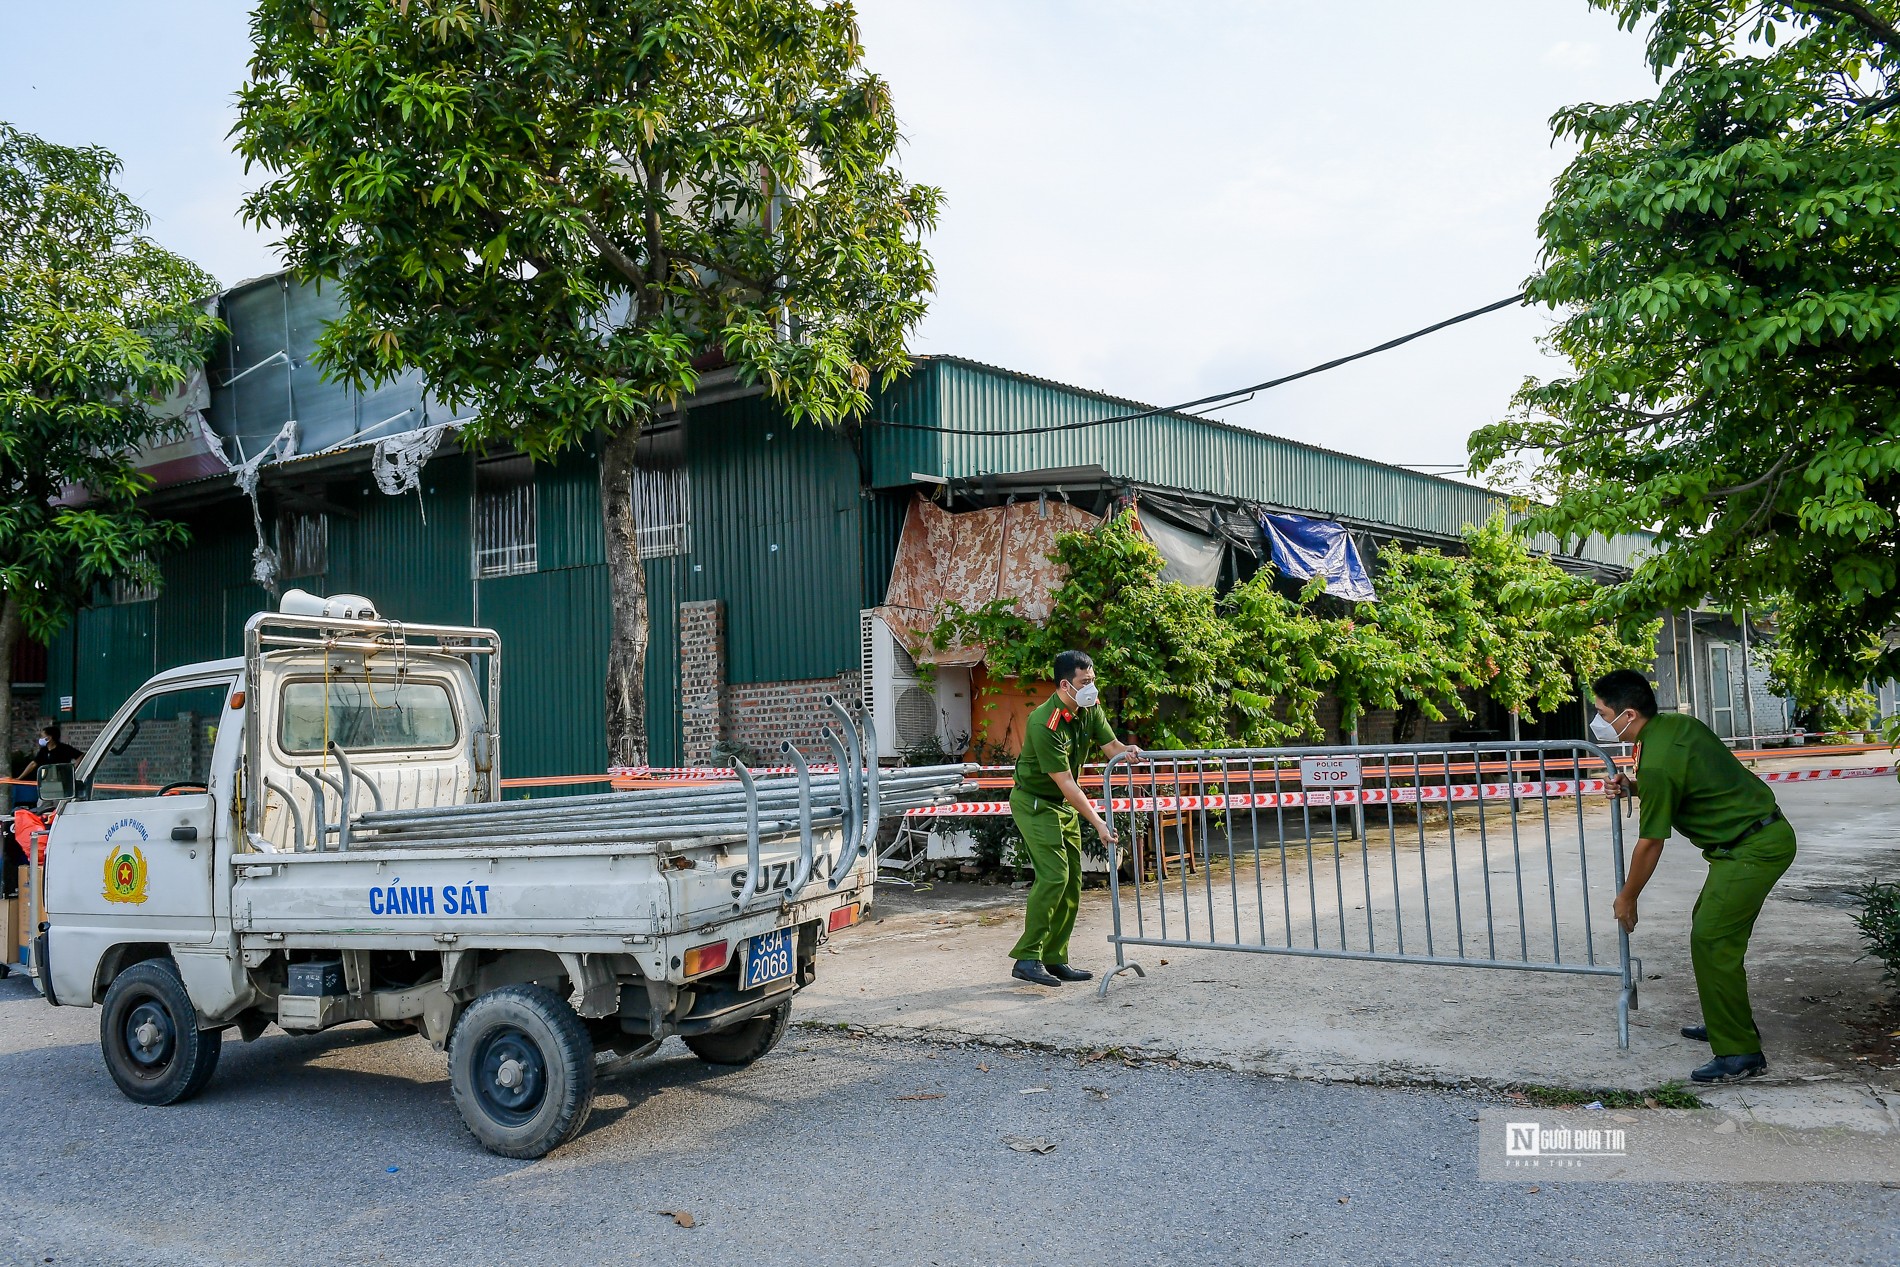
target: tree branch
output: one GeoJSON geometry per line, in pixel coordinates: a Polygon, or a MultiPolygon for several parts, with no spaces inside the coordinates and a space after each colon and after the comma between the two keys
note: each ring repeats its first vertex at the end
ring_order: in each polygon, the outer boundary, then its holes
{"type": "Polygon", "coordinates": [[[717,272],[767,295],[774,293],[776,288],[772,283],[738,271],[730,266],[693,253],[676,249],[670,252],[673,259],[717,272]]]}
{"type": "Polygon", "coordinates": [[[648,281],[638,263],[618,247],[599,227],[589,214],[583,211],[578,216],[590,242],[608,264],[621,274],[635,287],[641,289],[647,288],[648,281]]]}
{"type": "Polygon", "coordinates": [[[1881,18],[1859,0],[1798,0],[1804,9],[1829,13],[1852,20],[1860,25],[1882,42],[1892,48],[1900,49],[1900,30],[1881,18]]]}
{"type": "Polygon", "coordinates": [[[1761,476],[1742,484],[1724,488],[1711,489],[1704,495],[1711,498],[1732,496],[1760,486],[1775,478],[1788,463],[1793,454],[1789,453],[1779,458],[1769,470],[1761,476]]]}

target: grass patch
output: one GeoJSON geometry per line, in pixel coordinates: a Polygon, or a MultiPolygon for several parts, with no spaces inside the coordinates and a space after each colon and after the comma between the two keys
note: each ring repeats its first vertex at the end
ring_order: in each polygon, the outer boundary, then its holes
{"type": "Polygon", "coordinates": [[[1599,1102],[1607,1109],[1629,1109],[1649,1107],[1677,1109],[1695,1109],[1704,1107],[1700,1098],[1680,1081],[1672,1081],[1645,1091],[1635,1091],[1607,1088],[1579,1089],[1520,1084],[1505,1088],[1507,1094],[1538,1107],[1574,1107],[1599,1102]]]}

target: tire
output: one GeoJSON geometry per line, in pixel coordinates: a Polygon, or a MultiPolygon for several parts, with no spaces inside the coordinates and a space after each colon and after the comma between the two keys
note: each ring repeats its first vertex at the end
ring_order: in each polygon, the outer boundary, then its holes
{"type": "Polygon", "coordinates": [[[484,994],[467,1007],[454,1028],[449,1051],[451,1085],[454,1100],[470,1132],[490,1151],[511,1158],[535,1160],[579,1134],[591,1110],[595,1077],[594,1046],[580,1018],[566,1002],[547,989],[534,985],[511,985],[484,994]]]}
{"type": "Polygon", "coordinates": [[[126,1097],[146,1105],[166,1105],[185,1101],[199,1094],[214,1074],[221,1050],[222,1031],[198,1029],[198,1017],[175,966],[169,960],[155,959],[139,962],[116,977],[106,993],[101,1016],[101,1045],[108,1071],[126,1097]]]}
{"type": "Polygon", "coordinates": [[[701,1060],[711,1064],[726,1066],[746,1066],[760,1059],[777,1045],[788,1029],[791,1004],[789,1000],[777,1007],[728,1028],[682,1039],[685,1045],[701,1060]]]}

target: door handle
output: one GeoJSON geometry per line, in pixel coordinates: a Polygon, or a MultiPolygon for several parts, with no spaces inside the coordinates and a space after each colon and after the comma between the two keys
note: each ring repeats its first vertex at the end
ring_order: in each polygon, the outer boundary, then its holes
{"type": "Polygon", "coordinates": [[[198,840],[198,829],[194,826],[177,826],[171,829],[171,840],[185,842],[198,840]]]}

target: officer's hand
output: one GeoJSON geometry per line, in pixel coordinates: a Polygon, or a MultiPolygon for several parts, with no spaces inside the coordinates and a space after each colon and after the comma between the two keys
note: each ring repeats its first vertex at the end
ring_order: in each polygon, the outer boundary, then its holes
{"type": "Polygon", "coordinates": [[[1097,833],[1106,845],[1113,847],[1118,844],[1118,836],[1113,827],[1106,824],[1100,824],[1097,829],[1097,833]]]}
{"type": "Polygon", "coordinates": [[[1619,772],[1606,782],[1606,794],[1613,799],[1619,799],[1629,796],[1631,791],[1631,785],[1629,777],[1626,773],[1619,772]]]}
{"type": "Polygon", "coordinates": [[[1635,931],[1638,921],[1637,902],[1635,898],[1619,894],[1613,903],[1613,913],[1618,923],[1626,933],[1635,931]]]}

